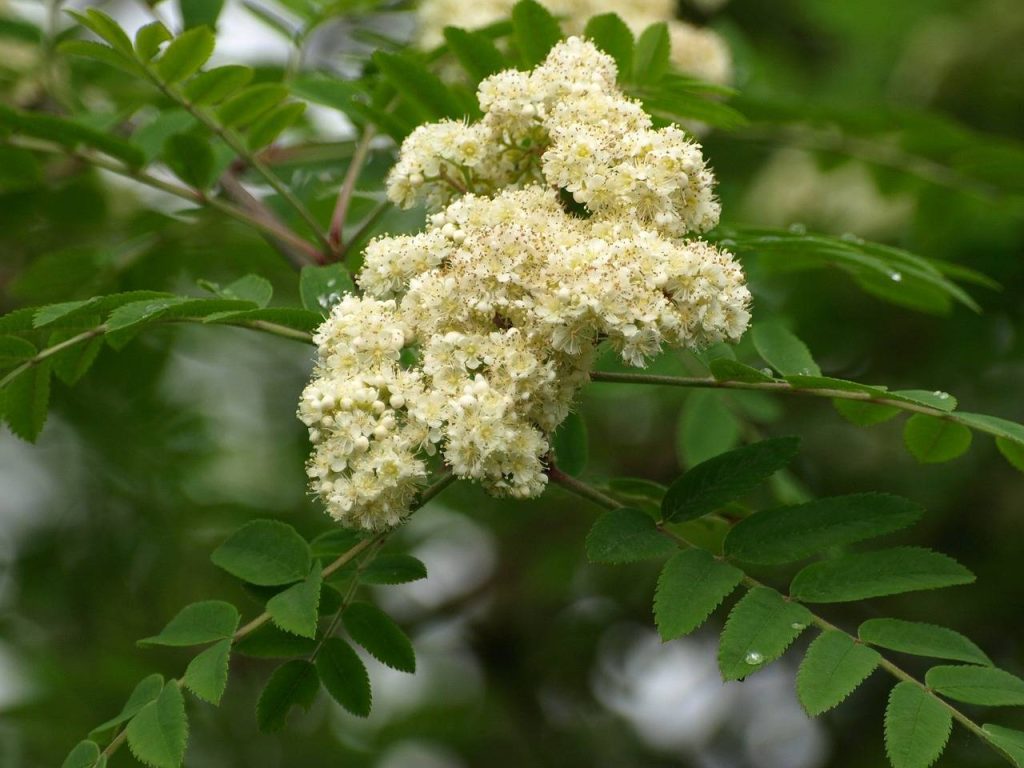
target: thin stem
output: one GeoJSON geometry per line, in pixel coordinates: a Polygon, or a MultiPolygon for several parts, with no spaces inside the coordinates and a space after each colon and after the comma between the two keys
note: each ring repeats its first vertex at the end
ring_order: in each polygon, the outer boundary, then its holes
{"type": "Polygon", "coordinates": [[[329,227],[328,238],[335,259],[339,260],[344,257],[343,236],[344,222],[348,213],[357,180],[369,154],[372,141],[376,134],[376,126],[368,125],[364,131],[357,145],[344,177],[332,215],[329,227]]]}
{"type": "Polygon", "coordinates": [[[99,326],[72,337],[51,347],[44,349],[28,360],[12,370],[0,380],[0,391],[22,373],[44,361],[48,358],[66,349],[96,337],[106,332],[106,326],[99,326]]]}
{"type": "MultiPolygon", "coordinates": [[[[221,177],[218,182],[225,195],[258,220],[287,231],[287,228],[269,207],[250,193],[232,171],[228,170],[221,177]]],[[[319,252],[312,247],[296,248],[295,244],[286,242],[273,235],[265,232],[267,241],[297,269],[319,263],[319,252]]]]}
{"type": "MultiPolygon", "coordinates": [[[[880,654],[880,667],[898,680],[916,685],[935,700],[942,704],[957,721],[1003,757],[1008,757],[998,745],[991,741],[987,733],[976,723],[961,711],[938,695],[925,684],[880,654]]],[[[606,495],[584,482],[563,473],[555,468],[549,474],[550,480],[582,498],[589,500],[607,509],[612,510],[625,506],[616,500],[606,495]]],[[[684,537],[666,527],[664,521],[657,524],[658,530],[682,549],[700,549],[684,537]]],[[[863,642],[853,635],[811,611],[812,622],[822,630],[841,632],[856,643],[863,642]]],[[[764,583],[744,573],[743,584],[748,588],[767,587],[764,583]]],[[[715,556],[717,560],[727,561],[726,556],[715,556]]]]}

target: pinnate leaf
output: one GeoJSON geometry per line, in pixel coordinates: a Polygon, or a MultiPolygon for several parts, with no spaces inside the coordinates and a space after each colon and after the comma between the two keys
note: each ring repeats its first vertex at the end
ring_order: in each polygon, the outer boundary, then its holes
{"type": "Polygon", "coordinates": [[[630,29],[616,13],[605,13],[591,18],[585,27],[584,36],[591,40],[599,48],[611,56],[615,60],[619,73],[620,79],[628,77],[631,73],[634,54],[634,37],[630,29]]]}
{"type": "Polygon", "coordinates": [[[132,753],[139,761],[156,768],[178,768],[183,761],[188,734],[188,727],[183,697],[177,685],[172,683],[164,686],[157,699],[144,706],[127,725],[127,742],[132,753]]]}
{"type": "Polygon", "coordinates": [[[485,78],[508,67],[506,60],[490,38],[478,32],[469,31],[456,27],[445,27],[444,34],[449,48],[476,84],[485,78]]]}
{"type": "Polygon", "coordinates": [[[98,735],[134,717],[144,706],[157,699],[164,686],[164,679],[159,673],[148,676],[139,682],[136,686],[118,715],[99,725],[90,732],[90,736],[98,735]]]}
{"type": "Polygon", "coordinates": [[[941,703],[922,689],[918,684],[905,681],[897,684],[891,692],[885,714],[885,736],[886,750],[893,768],[927,768],[935,762],[944,750],[952,728],[952,715],[941,703]]]}
{"type": "Polygon", "coordinates": [[[261,586],[276,586],[290,583],[304,579],[310,572],[311,560],[307,543],[291,526],[278,521],[266,520],[256,520],[245,524],[213,552],[211,559],[214,564],[244,581],[261,586]]]}
{"type": "Polygon", "coordinates": [[[314,638],[316,634],[322,577],[319,563],[314,563],[312,570],[304,581],[293,585],[271,598],[265,606],[275,625],[286,631],[303,637],[314,638]]]}
{"type": "Polygon", "coordinates": [[[859,638],[866,643],[891,650],[920,656],[961,661],[988,666],[992,665],[991,660],[978,646],[965,636],[953,630],[936,625],[895,619],[881,618],[866,620],[858,629],[859,638]]]}
{"type": "Polygon", "coordinates": [[[654,603],[655,622],[662,639],[667,641],[687,634],[697,629],[735,588],[742,581],[743,573],[734,567],[715,558],[705,550],[693,549],[679,552],[667,561],[659,577],[654,603]]]}
{"type": "Polygon", "coordinates": [[[186,96],[193,104],[217,104],[238,92],[248,84],[252,78],[254,73],[250,67],[239,65],[226,65],[208,70],[197,75],[185,85],[184,90],[186,96]]]}
{"type": "Polygon", "coordinates": [[[61,768],[93,768],[100,759],[101,753],[98,745],[94,742],[90,740],[83,740],[76,745],[61,764],[61,768]]]}
{"type": "Polygon", "coordinates": [[[334,637],[326,640],[316,660],[316,666],[325,687],[333,699],[351,713],[360,717],[367,717],[371,709],[371,695],[370,682],[364,665],[359,657],[349,644],[340,638],[334,637]]]}
{"type": "Polygon", "coordinates": [[[595,563],[618,564],[670,556],[677,550],[676,545],[659,532],[652,518],[638,510],[626,506],[603,513],[593,525],[586,539],[586,550],[588,559],[595,563]]]}
{"type": "Polygon", "coordinates": [[[662,21],[648,26],[641,34],[636,43],[633,60],[633,80],[639,85],[652,85],[658,82],[668,70],[671,45],[667,24],[662,21]]]}
{"type": "Polygon", "coordinates": [[[804,342],[779,322],[769,321],[754,324],[751,331],[752,340],[759,355],[776,370],[784,376],[798,375],[821,376],[821,371],[804,342]]]}
{"type": "Polygon", "coordinates": [[[187,666],[182,683],[198,697],[212,704],[219,704],[227,684],[229,667],[229,660],[232,648],[232,639],[224,639],[209,647],[193,658],[187,666]]]}
{"type": "Polygon", "coordinates": [[[415,672],[416,664],[415,653],[411,642],[403,630],[385,613],[369,603],[354,603],[347,608],[343,614],[344,625],[352,639],[364,648],[375,658],[386,665],[400,671],[411,673],[415,672]]]}
{"type": "Polygon", "coordinates": [[[320,683],[316,667],[309,661],[302,659],[294,659],[277,668],[268,681],[257,702],[256,710],[258,729],[263,732],[271,732],[281,730],[284,726],[288,715],[293,706],[299,706],[308,711],[317,693],[320,683]]]}
{"type": "Polygon", "coordinates": [[[848,697],[878,666],[881,656],[871,648],[857,642],[843,631],[827,630],[811,643],[797,674],[797,692],[800,703],[810,716],[817,716],[835,707],[848,697]]]}
{"type": "Polygon", "coordinates": [[[922,414],[914,414],[906,423],[904,430],[904,440],[908,449],[920,463],[942,463],[958,457],[968,450],[972,441],[972,432],[968,427],[954,422],[922,414]]]}
{"type": "Polygon", "coordinates": [[[991,742],[995,744],[1010,757],[1018,768],[1024,768],[1024,732],[992,724],[985,724],[982,728],[988,736],[991,742]]]}
{"type": "Polygon", "coordinates": [[[211,600],[193,603],[184,607],[167,625],[159,634],[139,641],[139,645],[187,646],[204,644],[232,637],[238,625],[240,617],[239,613],[233,605],[224,601],[211,600]]]}
{"type": "Polygon", "coordinates": [[[521,0],[512,9],[513,36],[523,64],[531,68],[544,60],[550,50],[562,37],[560,26],[548,10],[534,0],[521,0]]]}
{"type": "Polygon", "coordinates": [[[895,406],[874,403],[857,400],[835,399],[833,403],[837,411],[848,421],[859,426],[871,426],[888,421],[900,414],[901,409],[895,406]]]}
{"type": "Polygon", "coordinates": [[[1013,706],[1024,705],[1024,680],[1003,670],[990,667],[944,665],[931,668],[926,675],[925,681],[928,686],[944,696],[966,703],[989,706],[1013,706]]]}
{"type": "Polygon", "coordinates": [[[194,74],[209,58],[215,46],[215,37],[209,28],[204,26],[190,29],[171,41],[160,58],[156,61],[156,73],[164,83],[176,83],[194,74]]]}
{"type": "Polygon", "coordinates": [[[19,437],[29,442],[34,442],[38,437],[46,421],[49,403],[52,363],[47,360],[30,368],[13,379],[5,388],[4,416],[12,432],[19,437]]]}
{"type": "Polygon", "coordinates": [[[785,599],[776,590],[766,587],[756,587],[748,592],[731,610],[722,633],[718,656],[718,664],[725,681],[742,679],[779,658],[789,646],[810,624],[813,617],[803,605],[785,599]]]}
{"type": "Polygon", "coordinates": [[[326,315],[344,296],[356,292],[350,271],[341,263],[323,266],[307,266],[302,269],[299,283],[301,299],[304,307],[308,310],[326,315]]]}
{"type": "Polygon", "coordinates": [[[916,523],[924,512],[919,506],[904,498],[888,494],[866,493],[820,499],[801,505],[758,512],[740,521],[729,533],[725,542],[725,553],[742,561],[761,564],[781,564],[804,559],[832,547],[850,544],[896,531],[916,523]]]}
{"type": "Polygon", "coordinates": [[[950,557],[924,548],[900,547],[872,552],[849,554],[809,565],[798,573],[791,584],[790,595],[800,601],[818,603],[850,602],[869,598],[972,583],[976,578],[969,570],[950,557]]]}

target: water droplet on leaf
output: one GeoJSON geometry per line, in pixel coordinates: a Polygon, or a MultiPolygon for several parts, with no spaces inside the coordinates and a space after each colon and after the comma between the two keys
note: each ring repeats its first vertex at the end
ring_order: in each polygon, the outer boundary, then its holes
{"type": "Polygon", "coordinates": [[[762,654],[756,651],[751,651],[746,654],[744,659],[745,663],[749,665],[757,665],[761,663],[764,658],[762,654]]]}

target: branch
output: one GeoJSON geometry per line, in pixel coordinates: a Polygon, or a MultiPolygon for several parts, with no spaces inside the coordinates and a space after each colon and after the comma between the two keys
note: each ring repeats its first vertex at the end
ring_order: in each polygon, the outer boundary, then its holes
{"type": "Polygon", "coordinates": [[[344,259],[345,249],[342,244],[344,222],[347,216],[355,186],[363,166],[369,154],[371,143],[376,134],[376,126],[368,125],[365,129],[357,145],[344,177],[332,215],[329,227],[328,238],[335,260],[344,259]]]}
{"type": "MultiPolygon", "coordinates": [[[[992,741],[983,729],[960,710],[936,694],[925,684],[880,654],[880,666],[893,677],[902,682],[909,682],[921,688],[924,692],[944,706],[957,721],[994,750],[1002,757],[1010,759],[1011,764],[1016,764],[999,746],[992,741]]],[[[606,509],[613,510],[626,506],[584,482],[563,473],[553,466],[549,471],[551,481],[578,496],[591,501],[606,509]]],[[[685,538],[667,528],[665,522],[661,521],[657,525],[658,530],[683,549],[699,549],[685,538]]],[[[861,642],[857,637],[835,625],[811,611],[812,622],[821,629],[841,632],[857,643],[861,642]]],[[[743,583],[748,589],[768,586],[749,576],[744,573],[743,583]]],[[[726,556],[716,554],[716,560],[727,561],[726,556]]]]}

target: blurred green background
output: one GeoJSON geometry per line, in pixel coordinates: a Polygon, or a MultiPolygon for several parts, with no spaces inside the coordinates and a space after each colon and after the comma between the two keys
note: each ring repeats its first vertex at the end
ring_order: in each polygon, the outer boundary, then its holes
{"type": "MultiPolygon", "coordinates": [[[[414,637],[421,670],[411,678],[370,662],[375,710],[366,722],[347,715],[323,697],[279,736],[256,735],[252,706],[274,662],[238,657],[221,708],[194,702],[187,765],[260,768],[327,765],[432,768],[471,766],[692,766],[696,768],[872,768],[884,764],[881,717],[889,685],[879,672],[838,710],[815,722],[802,715],[792,690],[798,652],[742,683],[720,684],[713,654],[721,616],[692,638],[661,645],[649,615],[656,566],[588,566],[582,542],[597,511],[555,489],[534,502],[509,504],[458,483],[414,519],[391,546],[423,558],[430,579],[373,593],[414,637]]],[[[1024,420],[1024,171],[997,152],[974,159],[969,146],[1020,153],[1024,138],[1024,5],[1018,0],[733,1],[718,8],[682,6],[681,15],[717,28],[734,48],[740,109],[755,117],[751,127],[704,137],[705,151],[718,174],[725,224],[759,224],[862,236],[974,268],[999,281],[1002,290],[972,289],[984,312],[922,313],[872,297],[837,270],[789,271],[781,260],[747,260],[757,316],[788,317],[829,375],[954,393],[964,409],[1024,420]],[[787,112],[815,116],[812,122],[757,118],[787,112]]],[[[331,525],[305,492],[306,434],[293,412],[312,360],[305,346],[229,328],[165,328],[148,331],[119,353],[108,349],[78,387],[55,386],[50,422],[35,447],[0,433],[0,767],[54,766],[91,727],[117,712],[136,680],[153,671],[176,676],[189,658],[186,651],[136,648],[188,601],[228,598],[253,615],[260,605],[207,559],[214,546],[243,521],[260,516],[285,519],[310,536],[331,525]]],[[[1024,476],[1008,467],[985,436],[951,465],[919,466],[902,447],[900,420],[865,429],[847,423],[824,401],[593,385],[580,404],[589,426],[592,478],[630,475],[667,483],[701,454],[762,435],[801,435],[803,454],[779,499],[881,489],[909,496],[928,507],[925,522],[900,540],[949,552],[978,573],[975,586],[826,609],[827,618],[849,629],[874,614],[938,622],[967,633],[1010,672],[1024,673],[1024,476]]],[[[212,216],[186,220],[140,187],[68,165],[31,180],[0,167],[0,310],[129,289],[191,290],[199,278],[224,282],[252,271],[273,280],[281,302],[297,296],[296,274],[255,234],[212,216]]],[[[0,25],[0,94],[6,102],[29,108],[45,97],[38,50],[0,25]]],[[[240,7],[231,4],[221,22],[222,50],[278,70],[278,50],[240,7]]],[[[998,758],[958,728],[939,766],[996,766],[998,758]]],[[[310,66],[342,66],[344,19],[316,39],[310,66]]],[[[44,19],[42,3],[7,3],[8,18],[44,19]]],[[[662,371],[697,371],[695,359],[671,353],[654,366],[662,371]]],[[[143,21],[138,4],[105,5],[127,23],[143,21]]],[[[386,30],[409,27],[400,6],[380,17],[386,30]]],[[[337,181],[345,163],[328,160],[312,171],[337,181]]],[[[1019,711],[999,721],[1024,728],[1019,711]]],[[[924,661],[905,658],[908,669],[923,671],[924,661]]],[[[125,749],[112,764],[133,762],[125,749]]]]}

